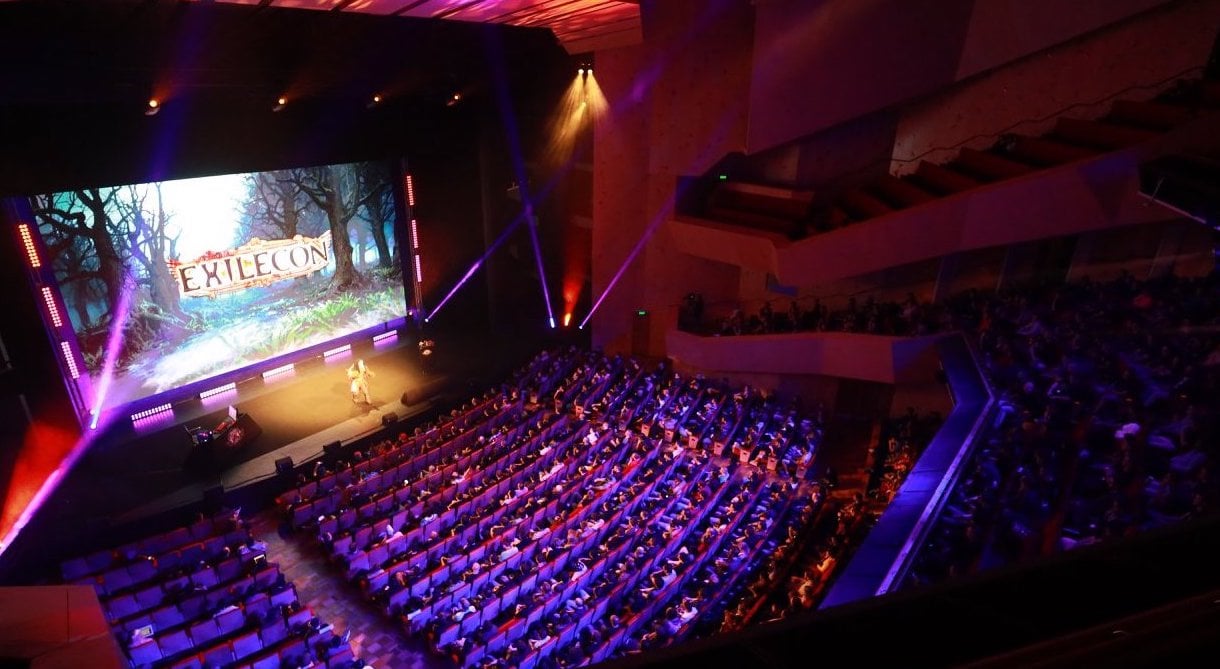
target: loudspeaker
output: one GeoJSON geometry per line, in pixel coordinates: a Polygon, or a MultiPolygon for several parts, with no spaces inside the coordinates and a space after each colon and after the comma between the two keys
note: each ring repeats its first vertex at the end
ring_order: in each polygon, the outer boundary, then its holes
{"type": "Polygon", "coordinates": [[[277,474],[283,477],[289,477],[293,474],[294,464],[292,458],[287,456],[277,459],[275,462],[275,466],[277,474]]]}
{"type": "Polygon", "coordinates": [[[438,376],[426,380],[416,387],[408,389],[402,394],[401,399],[403,405],[408,406],[427,401],[443,389],[447,381],[447,377],[443,376],[438,376]]]}
{"type": "Polygon", "coordinates": [[[384,414],[381,420],[383,426],[390,426],[398,421],[398,417],[395,412],[390,411],[384,414]]]}
{"type": "Polygon", "coordinates": [[[324,445],[323,449],[325,456],[336,457],[342,455],[343,451],[343,446],[340,440],[324,445]]]}

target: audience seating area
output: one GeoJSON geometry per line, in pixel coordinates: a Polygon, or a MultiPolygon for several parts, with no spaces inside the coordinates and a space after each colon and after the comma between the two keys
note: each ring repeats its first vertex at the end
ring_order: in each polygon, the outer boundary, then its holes
{"type": "MultiPolygon", "coordinates": [[[[830,495],[834,482],[810,480],[823,428],[818,418],[751,387],[733,390],[708,380],[574,348],[541,353],[502,385],[408,434],[319,461],[276,501],[287,525],[325,553],[336,575],[354,583],[369,605],[460,667],[573,667],[619,657],[811,609],[872,522],[871,507],[888,503],[939,421],[910,412],[888,422],[870,459],[873,474],[864,492],[830,495]]],[[[972,333],[1000,405],[919,552],[907,582],[923,583],[1095,542],[1201,514],[1220,504],[1220,488],[1208,470],[1216,458],[1220,414],[1213,401],[1220,384],[1220,274],[1198,279],[1167,278],[1028,287],[999,294],[966,293],[924,313],[972,333]]],[[[94,585],[116,636],[134,667],[362,667],[343,637],[311,613],[236,512],[62,563],[65,582],[94,585]]]]}
{"type": "Polygon", "coordinates": [[[800,229],[800,222],[808,216],[814,197],[813,192],[750,183],[725,181],[718,183],[711,193],[706,206],[706,214],[709,218],[787,236],[797,234],[800,229]]]}
{"type": "Polygon", "coordinates": [[[649,371],[634,360],[574,350],[542,353],[498,390],[471,401],[428,428],[381,443],[329,468],[321,467],[278,500],[288,523],[324,549],[337,573],[357,584],[369,603],[462,667],[566,667],[599,661],[719,630],[725,609],[745,594],[741,575],[766,562],[797,527],[823,505],[819,486],[806,480],[821,436],[821,425],[776,400],[748,388],[735,394],[702,378],[684,378],[660,366],[649,371]]]}
{"type": "Polygon", "coordinates": [[[684,304],[679,313],[679,328],[692,333],[719,336],[805,332],[843,332],[892,336],[922,336],[951,330],[953,326],[949,313],[940,305],[921,302],[913,294],[901,301],[884,301],[867,297],[862,302],[851,296],[842,308],[833,310],[817,299],[790,300],[787,306],[773,305],[768,300],[751,310],[740,304],[713,305],[706,315],[692,313],[689,304],[684,304]]]}
{"type": "Polygon", "coordinates": [[[962,148],[950,162],[940,164],[920,160],[914,172],[901,176],[886,174],[841,192],[829,205],[811,206],[811,193],[738,182],[719,183],[710,196],[705,211],[711,220],[798,237],[828,231],[964,192],[988,184],[1034,173],[1039,170],[1089,158],[1152,140],[1201,115],[1220,110],[1220,81],[1187,81],[1152,100],[1117,100],[1106,115],[1096,120],[1061,116],[1049,132],[1037,137],[1006,133],[990,149],[962,148]]]}
{"type": "Polygon", "coordinates": [[[66,561],[60,566],[66,582],[93,585],[117,640],[133,668],[152,667],[194,668],[233,667],[265,669],[302,666],[363,667],[345,640],[300,604],[294,585],[286,580],[275,563],[267,561],[266,546],[252,537],[237,511],[210,518],[201,517],[193,524],[129,544],[66,561]]]}
{"type": "Polygon", "coordinates": [[[1220,417],[1215,400],[1220,379],[1220,274],[1198,279],[1163,278],[1140,282],[1129,276],[1113,282],[1037,287],[995,295],[969,294],[956,298],[950,308],[977,337],[978,347],[1001,408],[978,444],[920,552],[908,581],[925,583],[1125,535],[1214,511],[1220,501],[1220,487],[1210,471],[1220,454],[1220,417]]]}

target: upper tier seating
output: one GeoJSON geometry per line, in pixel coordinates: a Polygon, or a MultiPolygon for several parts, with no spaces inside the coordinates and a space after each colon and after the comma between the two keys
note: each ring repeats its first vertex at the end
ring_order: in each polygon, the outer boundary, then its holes
{"type": "Polygon", "coordinates": [[[1018,135],[1005,136],[987,150],[961,149],[956,158],[942,165],[921,161],[915,171],[902,177],[887,175],[842,194],[833,205],[829,218],[822,223],[826,229],[839,227],[959,193],[985,184],[1030,174],[1038,170],[1084,159],[1151,140],[1203,114],[1218,111],[1220,103],[1214,95],[1218,82],[1202,81],[1171,91],[1153,101],[1118,100],[1107,115],[1099,119],[1059,118],[1050,132],[1038,137],[1018,135]]]}
{"type": "Polygon", "coordinates": [[[813,192],[740,182],[721,182],[716,185],[706,205],[707,218],[740,225],[783,235],[792,235],[797,228],[798,222],[807,216],[814,196],[813,192]]]}
{"type": "Polygon", "coordinates": [[[1032,174],[1039,170],[1078,161],[1152,140],[1203,115],[1220,111],[1220,81],[1189,81],[1151,101],[1117,100],[1107,115],[1097,119],[1084,119],[1067,116],[1057,119],[1053,128],[1042,136],[1005,135],[988,149],[962,148],[955,158],[941,165],[921,160],[913,171],[901,177],[887,174],[842,191],[829,205],[813,207],[813,192],[736,182],[716,183],[702,213],[707,219],[797,238],[842,227],[934,201],[992,183],[1032,174]]]}

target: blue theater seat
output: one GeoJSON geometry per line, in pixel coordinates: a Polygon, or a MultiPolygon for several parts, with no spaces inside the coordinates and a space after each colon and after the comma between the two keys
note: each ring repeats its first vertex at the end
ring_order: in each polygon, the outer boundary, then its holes
{"type": "Polygon", "coordinates": [[[179,654],[191,650],[194,646],[191,640],[183,630],[174,630],[158,637],[158,641],[162,655],[167,658],[173,657],[179,654]]]}
{"type": "Polygon", "coordinates": [[[170,669],[204,669],[202,658],[197,655],[192,655],[179,660],[170,665],[170,669]]]}
{"type": "Polygon", "coordinates": [[[215,617],[216,624],[221,636],[226,636],[240,629],[244,624],[245,617],[241,609],[232,609],[221,614],[215,617]]]}
{"type": "Polygon", "coordinates": [[[206,646],[214,639],[220,636],[220,632],[214,620],[210,618],[192,624],[189,628],[189,633],[195,647],[202,648],[206,646]]]}
{"type": "Polygon", "coordinates": [[[154,610],[150,615],[157,630],[166,630],[178,626],[186,620],[180,610],[175,605],[171,604],[154,610]]]}
{"type": "Polygon", "coordinates": [[[235,659],[231,647],[227,642],[204,651],[203,656],[204,664],[209,667],[215,666],[219,666],[223,667],[233,663],[235,659]]]}
{"type": "Polygon", "coordinates": [[[141,667],[146,666],[158,661],[162,658],[162,654],[156,641],[152,639],[148,639],[142,643],[128,649],[128,655],[134,667],[141,667]]]}
{"type": "Polygon", "coordinates": [[[274,622],[262,628],[259,633],[263,646],[267,648],[272,648],[288,637],[288,629],[283,619],[277,618],[274,622]]]}
{"type": "Polygon", "coordinates": [[[239,661],[256,654],[263,649],[263,645],[257,631],[253,631],[239,636],[233,639],[232,646],[235,658],[239,661]]]}

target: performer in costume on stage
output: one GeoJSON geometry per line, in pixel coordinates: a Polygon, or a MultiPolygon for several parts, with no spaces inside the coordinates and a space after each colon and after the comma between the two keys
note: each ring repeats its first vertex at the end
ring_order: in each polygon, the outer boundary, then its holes
{"type": "Polygon", "coordinates": [[[362,359],[360,359],[348,368],[347,373],[350,383],[350,390],[352,397],[353,403],[360,403],[371,404],[369,389],[369,379],[376,375],[366,365],[362,359]]]}

